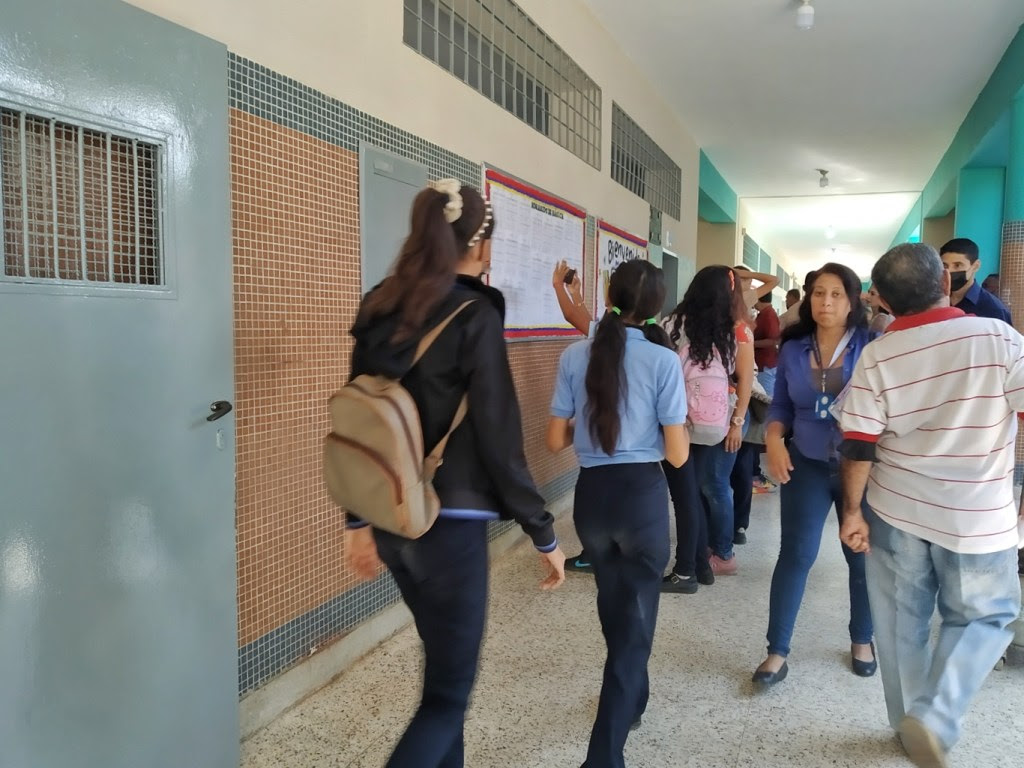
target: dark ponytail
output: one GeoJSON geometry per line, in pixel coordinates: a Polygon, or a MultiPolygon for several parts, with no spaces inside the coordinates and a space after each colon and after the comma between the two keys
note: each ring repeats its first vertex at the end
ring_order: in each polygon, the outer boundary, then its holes
{"type": "Polygon", "coordinates": [[[585,381],[587,396],[586,414],[592,439],[599,444],[606,454],[612,455],[618,442],[621,426],[619,403],[626,395],[628,384],[625,377],[624,360],[626,337],[625,325],[617,313],[608,310],[598,325],[593,339],[585,381]]]}
{"type": "Polygon", "coordinates": [[[591,347],[585,382],[587,401],[585,412],[591,437],[607,455],[613,455],[621,432],[620,404],[628,394],[628,381],[625,375],[624,363],[627,325],[639,326],[648,341],[671,348],[667,334],[660,326],[648,322],[658,314],[664,302],[665,289],[662,271],[645,260],[624,262],[613,274],[609,286],[609,299],[612,306],[598,325],[591,347]]]}
{"type": "Polygon", "coordinates": [[[460,192],[463,204],[460,218],[450,224],[445,217],[445,207],[449,201],[448,195],[429,187],[420,192],[413,203],[410,232],[388,277],[365,300],[357,322],[367,322],[377,317],[399,312],[399,321],[392,341],[399,342],[412,338],[423,329],[429,316],[442,302],[454,285],[457,266],[468,250],[468,244],[484,224],[485,204],[479,192],[472,187],[462,186],[460,192]]]}

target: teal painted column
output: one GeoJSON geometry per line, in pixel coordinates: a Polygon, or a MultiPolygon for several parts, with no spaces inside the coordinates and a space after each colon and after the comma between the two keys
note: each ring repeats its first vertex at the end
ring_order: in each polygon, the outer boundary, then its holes
{"type": "Polygon", "coordinates": [[[1006,170],[1005,189],[1004,220],[1008,222],[1020,221],[1024,220],[1024,92],[1013,101],[1011,108],[1011,121],[1009,155],[1009,163],[1006,170]]]}
{"type": "Polygon", "coordinates": [[[1000,258],[1006,178],[1006,169],[1001,168],[965,168],[960,171],[957,183],[957,193],[954,236],[968,238],[978,243],[982,265],[977,280],[982,281],[990,274],[1000,272],[1000,258]]]}

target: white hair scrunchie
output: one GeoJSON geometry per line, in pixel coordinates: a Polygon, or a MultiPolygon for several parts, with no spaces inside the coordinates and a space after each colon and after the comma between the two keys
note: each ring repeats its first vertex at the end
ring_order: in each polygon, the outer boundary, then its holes
{"type": "Polygon", "coordinates": [[[443,180],[433,181],[428,185],[433,189],[448,196],[448,201],[444,208],[444,212],[445,218],[448,223],[452,223],[458,220],[462,216],[463,200],[461,193],[462,183],[455,179],[441,179],[443,180]]]}

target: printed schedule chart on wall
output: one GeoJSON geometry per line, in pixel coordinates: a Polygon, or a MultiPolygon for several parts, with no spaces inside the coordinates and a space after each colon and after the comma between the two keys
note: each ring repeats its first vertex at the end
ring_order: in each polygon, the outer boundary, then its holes
{"type": "Polygon", "coordinates": [[[564,259],[583,278],[586,212],[576,206],[489,168],[486,172],[486,183],[496,222],[492,243],[490,284],[502,292],[506,300],[505,330],[508,338],[535,338],[579,335],[564,319],[551,284],[551,277],[556,263],[564,259]]]}

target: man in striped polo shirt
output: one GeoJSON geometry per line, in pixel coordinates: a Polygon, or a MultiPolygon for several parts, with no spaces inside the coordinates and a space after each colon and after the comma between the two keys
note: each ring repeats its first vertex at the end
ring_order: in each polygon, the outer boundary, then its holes
{"type": "Polygon", "coordinates": [[[921,243],[893,247],[876,265],[871,276],[883,303],[896,317],[886,334],[866,347],[855,369],[841,412],[844,502],[841,539],[855,551],[867,551],[868,588],[889,717],[913,763],[924,768],[946,767],[946,755],[959,738],[967,707],[1012,640],[1011,624],[1020,610],[1020,586],[1017,576],[1018,521],[1013,486],[1018,411],[1024,410],[1024,338],[1003,321],[970,316],[949,306],[950,278],[934,248],[921,243]],[[930,625],[937,601],[942,619],[937,642],[930,644],[930,625]],[[866,488],[869,512],[862,516],[861,502],[866,488]]]}

